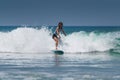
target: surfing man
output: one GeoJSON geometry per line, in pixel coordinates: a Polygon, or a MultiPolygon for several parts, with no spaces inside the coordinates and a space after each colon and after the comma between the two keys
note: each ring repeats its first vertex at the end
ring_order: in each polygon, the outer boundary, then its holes
{"type": "Polygon", "coordinates": [[[58,46],[59,40],[61,37],[60,36],[60,32],[64,32],[63,33],[66,37],[66,34],[63,29],[63,23],[61,22],[59,22],[57,27],[52,37],[53,38],[55,42],[56,49],[56,51],[58,46]]]}

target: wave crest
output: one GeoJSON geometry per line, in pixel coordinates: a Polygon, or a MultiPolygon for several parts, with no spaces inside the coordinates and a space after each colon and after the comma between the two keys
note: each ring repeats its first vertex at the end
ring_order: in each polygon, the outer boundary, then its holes
{"type": "MultiPolygon", "coordinates": [[[[52,31],[46,28],[37,29],[31,28],[18,28],[10,32],[4,33],[6,32],[0,32],[0,51],[3,52],[49,52],[49,51],[54,49],[55,47],[55,43],[53,39],[52,41],[52,34],[51,36],[52,31]]],[[[104,51],[109,50],[115,48],[117,44],[120,44],[120,42],[116,39],[119,38],[120,38],[120,32],[114,32],[104,33],[100,33],[98,34],[94,32],[88,33],[84,31],[79,31],[81,32],[76,32],[69,34],[65,37],[62,34],[62,43],[63,43],[59,48],[65,51],[66,52],[83,52],[100,51],[104,51]]]]}

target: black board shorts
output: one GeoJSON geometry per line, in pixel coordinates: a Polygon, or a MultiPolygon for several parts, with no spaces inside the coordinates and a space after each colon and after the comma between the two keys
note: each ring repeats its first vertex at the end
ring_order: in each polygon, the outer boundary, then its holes
{"type": "Polygon", "coordinates": [[[52,38],[54,39],[54,37],[58,38],[56,34],[53,34],[52,38]]]}

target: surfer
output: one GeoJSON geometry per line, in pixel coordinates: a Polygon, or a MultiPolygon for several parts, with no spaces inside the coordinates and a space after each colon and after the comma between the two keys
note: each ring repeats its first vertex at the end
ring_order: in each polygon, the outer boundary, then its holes
{"type": "Polygon", "coordinates": [[[63,29],[63,23],[61,22],[59,22],[57,27],[52,37],[54,39],[56,47],[56,51],[58,46],[59,40],[61,37],[60,36],[60,32],[64,32],[63,33],[66,37],[66,34],[63,29]]]}

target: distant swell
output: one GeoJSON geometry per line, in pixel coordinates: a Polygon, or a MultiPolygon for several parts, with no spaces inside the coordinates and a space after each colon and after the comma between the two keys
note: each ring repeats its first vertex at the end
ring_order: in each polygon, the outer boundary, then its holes
{"type": "MultiPolygon", "coordinates": [[[[18,28],[10,32],[0,32],[0,52],[48,52],[54,49],[55,47],[55,43],[52,38],[51,30],[50,30],[46,28],[37,29],[31,28],[18,28]]],[[[112,49],[118,48],[118,49],[120,48],[116,46],[119,45],[120,45],[120,39],[119,41],[120,36],[120,32],[116,32],[102,33],[97,34],[99,33],[92,32],[88,33],[84,31],[79,31],[81,32],[74,32],[70,34],[69,33],[66,37],[62,35],[62,42],[60,47],[59,45],[59,49],[61,49],[65,51],[66,52],[83,52],[100,51],[106,51],[112,49]]]]}

